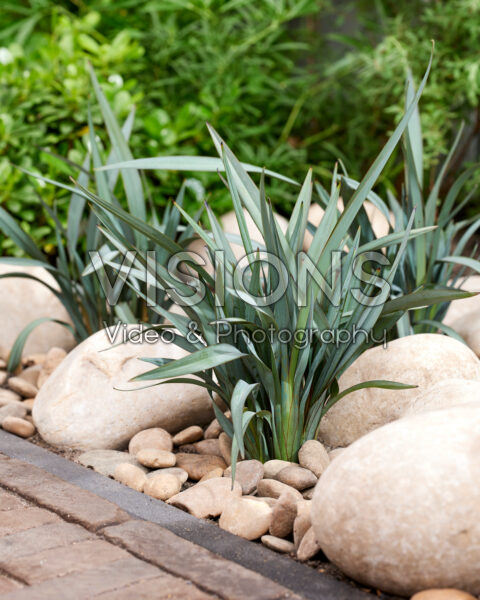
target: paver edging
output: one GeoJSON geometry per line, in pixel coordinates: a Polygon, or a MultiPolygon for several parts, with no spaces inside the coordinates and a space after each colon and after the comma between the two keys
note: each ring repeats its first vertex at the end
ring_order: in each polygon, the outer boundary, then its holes
{"type": "MultiPolygon", "coordinates": [[[[224,558],[256,572],[306,598],[314,600],[369,600],[374,596],[326,574],[322,574],[307,566],[273,552],[261,545],[253,543],[233,535],[221,529],[215,524],[200,520],[176,508],[142,494],[102,475],[4,431],[0,430],[0,452],[41,468],[65,481],[76,485],[114,503],[133,517],[155,523],[177,535],[224,558]]],[[[383,594],[379,597],[375,593],[374,597],[394,600],[394,597],[383,594]]]]}

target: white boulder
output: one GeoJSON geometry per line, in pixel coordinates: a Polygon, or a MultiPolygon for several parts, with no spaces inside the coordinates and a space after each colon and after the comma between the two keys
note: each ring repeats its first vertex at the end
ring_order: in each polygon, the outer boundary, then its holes
{"type": "MultiPolygon", "coordinates": [[[[33,411],[33,418],[42,437],[48,442],[57,446],[84,449],[118,449],[124,447],[137,432],[148,428],[159,427],[173,433],[191,425],[208,423],[213,417],[211,402],[205,389],[192,384],[167,384],[143,389],[145,382],[130,383],[131,378],[153,368],[151,364],[137,360],[142,357],[152,357],[176,359],[185,356],[186,352],[173,344],[158,340],[154,343],[143,343],[130,342],[119,344],[122,339],[123,326],[112,344],[105,330],[98,332],[76,347],[62,362],[41,388],[36,398],[33,411]]],[[[112,336],[115,328],[109,328],[112,336]]]]}
{"type": "Polygon", "coordinates": [[[419,334],[401,338],[388,343],[388,347],[378,346],[364,352],[341,376],[338,383],[341,391],[359,383],[371,380],[386,380],[409,384],[418,385],[416,389],[398,390],[390,390],[375,388],[369,388],[356,391],[344,397],[333,406],[322,419],[320,427],[320,440],[332,448],[347,446],[355,440],[376,428],[401,417],[411,402],[426,390],[444,379],[459,379],[480,380],[480,361],[466,345],[450,337],[439,334],[419,334]]]}
{"type": "Polygon", "coordinates": [[[347,448],[331,463],[318,482],[313,499],[311,518],[317,541],[328,558],[349,576],[368,586],[395,594],[408,596],[423,589],[436,588],[461,588],[475,595],[480,594],[480,465],[480,407],[472,404],[434,411],[400,419],[366,435],[347,448]]]}
{"type": "MultiPolygon", "coordinates": [[[[64,322],[71,323],[68,313],[62,304],[57,298],[44,284],[29,278],[11,277],[0,278],[0,328],[2,332],[2,345],[8,352],[22,330],[34,320],[44,317],[53,318],[64,322]]],[[[66,327],[56,323],[46,322],[36,327],[30,335],[24,349],[24,355],[46,353],[51,347],[56,346],[69,350],[74,347],[75,343],[74,337],[66,327]]],[[[58,289],[55,279],[47,270],[41,267],[23,267],[1,264],[0,269],[0,275],[16,272],[20,272],[37,278],[54,288],[58,289]]]]}

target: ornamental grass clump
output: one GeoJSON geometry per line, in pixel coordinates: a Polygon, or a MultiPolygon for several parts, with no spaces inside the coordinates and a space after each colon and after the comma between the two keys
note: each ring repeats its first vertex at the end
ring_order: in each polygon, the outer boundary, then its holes
{"type": "MultiPolygon", "coordinates": [[[[464,191],[466,185],[478,170],[478,164],[472,165],[446,186],[446,176],[462,135],[462,125],[449,152],[431,185],[424,181],[424,157],[420,114],[417,106],[403,135],[404,181],[399,199],[389,190],[385,201],[373,192],[367,197],[381,212],[388,222],[390,233],[404,231],[414,208],[415,212],[414,227],[419,228],[430,228],[425,234],[410,242],[393,280],[392,297],[412,292],[429,294],[434,289],[440,296],[443,291],[447,295],[462,284],[468,270],[480,273],[480,261],[474,257],[478,247],[471,243],[480,226],[479,215],[459,221],[455,218],[466,208],[475,196],[478,187],[472,187],[468,192],[464,191]]],[[[462,341],[458,334],[442,322],[450,303],[440,301],[432,306],[425,306],[405,313],[398,321],[392,335],[400,337],[417,333],[435,333],[440,330],[462,341]]],[[[360,243],[368,243],[376,239],[374,231],[363,208],[356,225],[361,224],[360,243]]],[[[345,174],[338,177],[342,182],[342,195],[347,201],[360,184],[345,174]]],[[[406,95],[406,107],[410,104],[414,96],[413,80],[409,74],[406,95]]],[[[390,261],[394,259],[395,248],[391,246],[385,252],[390,261]]],[[[326,201],[326,190],[318,189],[326,201]]],[[[356,230],[352,227],[351,231],[352,237],[356,230]]]]}
{"type": "MultiPolygon", "coordinates": [[[[189,351],[188,355],[175,361],[159,358],[145,359],[155,367],[134,380],[144,382],[190,382],[207,388],[215,400],[215,393],[231,411],[231,421],[226,418],[218,403],[214,402],[215,413],[224,430],[232,440],[232,466],[239,454],[264,461],[273,457],[294,461],[303,442],[316,437],[321,419],[334,403],[352,391],[367,387],[401,389],[411,386],[385,381],[362,382],[346,390],[339,391],[338,378],[365,349],[382,339],[407,310],[438,301],[435,289],[427,294],[412,293],[389,301],[390,289],[410,239],[425,234],[425,228],[413,230],[414,211],[405,230],[361,245],[358,230],[348,253],[343,251],[357,214],[401,136],[417,104],[428,75],[428,69],[424,80],[394,133],[352,196],[342,215],[336,210],[340,191],[335,173],[324,216],[306,253],[302,251],[312,193],[312,177],[309,171],[302,186],[285,234],[279,226],[265,192],[265,178],[263,174],[258,186],[213,128],[209,129],[225,170],[224,182],[230,192],[240,232],[240,236],[225,234],[209,205],[205,209],[211,226],[206,230],[179,205],[178,210],[207,248],[212,267],[187,253],[182,246],[127,212],[83,190],[99,212],[103,233],[120,253],[135,253],[132,271],[126,275],[168,294],[185,314],[172,313],[158,304],[151,308],[170,322],[159,328],[170,328],[176,344],[189,351]],[[149,239],[153,252],[146,256],[122,234],[121,228],[102,216],[107,211],[149,239]],[[172,255],[167,268],[155,259],[155,249],[165,249],[172,255]],[[247,228],[244,210],[250,216],[260,233],[260,239],[252,239],[247,228]],[[380,249],[396,246],[396,258],[390,264],[380,249]],[[238,263],[232,244],[241,244],[244,256],[238,263]],[[182,264],[190,268],[190,276],[177,267],[182,264]]],[[[115,164],[111,168],[136,167],[138,162],[115,164]]],[[[470,295],[463,292],[451,293],[451,297],[470,295]]],[[[189,159],[185,156],[184,168],[189,171],[189,159]]],[[[111,262],[112,267],[121,268],[120,264],[111,262]]]]}

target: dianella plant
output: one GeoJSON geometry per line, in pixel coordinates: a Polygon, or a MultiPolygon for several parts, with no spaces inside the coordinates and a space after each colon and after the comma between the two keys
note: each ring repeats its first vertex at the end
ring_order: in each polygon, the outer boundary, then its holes
{"type": "MultiPolygon", "coordinates": [[[[340,189],[334,173],[325,213],[307,252],[302,250],[307,228],[307,218],[312,198],[312,177],[309,171],[300,191],[285,233],[277,223],[265,190],[265,177],[257,185],[218,134],[210,127],[210,133],[223,165],[225,183],[231,196],[240,232],[239,236],[226,235],[209,206],[205,208],[211,226],[206,230],[179,205],[178,210],[207,248],[210,263],[197,260],[181,246],[142,220],[82,189],[97,209],[103,233],[121,254],[134,253],[133,267],[127,277],[152,285],[182,307],[184,314],[171,313],[158,304],[152,308],[171,323],[157,329],[169,328],[173,342],[190,352],[184,357],[174,361],[156,357],[145,359],[154,366],[151,370],[135,378],[138,382],[189,382],[206,387],[215,399],[215,393],[231,411],[231,420],[227,419],[218,404],[214,403],[215,413],[222,427],[232,440],[232,466],[240,455],[265,461],[270,458],[294,460],[303,441],[316,437],[321,419],[331,406],[346,394],[364,387],[395,389],[410,387],[397,382],[379,381],[360,382],[347,390],[339,391],[338,378],[365,349],[381,340],[407,310],[446,299],[445,292],[413,293],[390,300],[390,291],[410,239],[425,235],[425,228],[414,228],[415,210],[411,215],[404,231],[394,232],[378,240],[361,243],[358,230],[347,253],[344,249],[357,215],[414,112],[429,71],[392,136],[352,195],[342,214],[337,211],[340,189]],[[146,256],[121,233],[120,220],[149,239],[151,248],[164,248],[172,255],[167,268],[151,254],[146,256]],[[259,230],[259,239],[252,239],[247,229],[246,212],[259,230]],[[390,263],[380,249],[395,246],[395,259],[390,263]],[[239,244],[244,256],[237,262],[234,246],[239,244]],[[191,276],[181,275],[180,262],[189,267],[191,276]],[[117,218],[116,224],[104,217],[106,212],[117,218]]],[[[138,166],[136,162],[120,164],[122,168],[138,166]]],[[[450,292],[452,296],[462,297],[469,294],[450,292]]]]}
{"type": "MultiPolygon", "coordinates": [[[[461,286],[466,274],[480,271],[480,261],[474,257],[478,248],[472,244],[474,236],[480,227],[480,216],[458,221],[458,216],[475,196],[476,186],[465,192],[467,185],[478,170],[477,164],[468,168],[447,185],[447,177],[450,165],[462,135],[463,125],[460,129],[452,146],[431,185],[424,181],[424,159],[420,113],[416,106],[403,136],[404,181],[399,198],[388,190],[386,200],[371,192],[367,197],[384,216],[392,233],[404,231],[411,214],[415,209],[414,228],[429,228],[425,235],[417,237],[408,244],[392,283],[392,297],[412,292],[429,296],[432,290],[447,292],[461,286]]],[[[407,312],[398,321],[393,335],[400,337],[417,333],[434,333],[440,331],[460,339],[458,334],[442,322],[450,302],[440,302],[430,306],[426,306],[407,312]]],[[[365,211],[359,212],[358,221],[361,225],[361,243],[367,243],[377,239],[365,211]]],[[[360,184],[345,173],[338,176],[342,184],[342,195],[348,200],[360,184]]],[[[414,84],[409,73],[406,91],[406,107],[410,104],[414,96],[414,84]]],[[[394,256],[395,248],[388,247],[385,254],[391,261],[394,256]]],[[[319,188],[320,193],[326,203],[327,192],[319,188]]],[[[356,233],[351,227],[351,237],[356,233]]]]}

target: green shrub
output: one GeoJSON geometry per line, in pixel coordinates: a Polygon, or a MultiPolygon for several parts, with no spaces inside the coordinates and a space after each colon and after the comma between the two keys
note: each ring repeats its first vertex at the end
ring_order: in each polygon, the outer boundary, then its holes
{"type": "MultiPolygon", "coordinates": [[[[298,94],[310,85],[312,76],[301,60],[307,49],[300,17],[319,9],[318,0],[246,1],[230,0],[154,1],[98,0],[78,5],[47,0],[2,3],[2,26],[0,36],[0,203],[20,218],[22,228],[49,254],[56,255],[55,223],[41,214],[38,192],[51,207],[55,199],[60,221],[66,223],[69,196],[53,189],[39,188],[12,167],[12,163],[54,179],[76,173],[57,154],[81,165],[88,147],[87,106],[90,89],[87,60],[91,62],[104,84],[105,92],[117,118],[124,120],[135,103],[139,107],[130,143],[134,156],[206,153],[210,140],[204,122],[209,121],[235,142],[245,160],[289,173],[304,169],[305,152],[280,139],[282,130],[298,94]]],[[[152,173],[148,175],[156,186],[161,185],[165,194],[154,202],[160,205],[176,195],[182,181],[174,173],[152,173]]],[[[230,207],[228,196],[215,176],[201,175],[203,183],[211,188],[211,204],[220,212],[230,207]]],[[[101,139],[107,143],[99,112],[94,107],[92,118],[101,139]]],[[[7,238],[1,242],[4,253],[18,252],[7,238]]]]}
{"type": "MultiPolygon", "coordinates": [[[[351,18],[358,23],[348,35],[339,35],[337,24],[330,29],[330,36],[337,44],[331,54],[326,56],[327,64],[321,71],[325,80],[320,95],[324,128],[333,123],[333,131],[326,137],[320,162],[328,165],[332,156],[342,158],[352,176],[358,177],[374,159],[379,146],[402,116],[405,72],[410,67],[415,80],[420,80],[423,70],[423,58],[432,38],[436,45],[434,68],[421,102],[424,155],[425,188],[431,189],[435,180],[434,171],[442,162],[453,142],[461,120],[466,120],[467,126],[444,179],[444,186],[450,186],[462,163],[478,160],[478,151],[475,145],[480,131],[479,105],[480,95],[480,70],[478,24],[480,17],[480,4],[467,0],[429,1],[419,0],[379,0],[349,3],[352,10],[351,18]]],[[[397,153],[380,178],[382,192],[387,188],[398,193],[403,181],[402,157],[397,153]]],[[[478,199],[474,199],[471,210],[478,211],[478,199]]],[[[473,178],[478,182],[478,173],[473,178]]],[[[344,4],[342,14],[347,10],[344,4]]]]}

